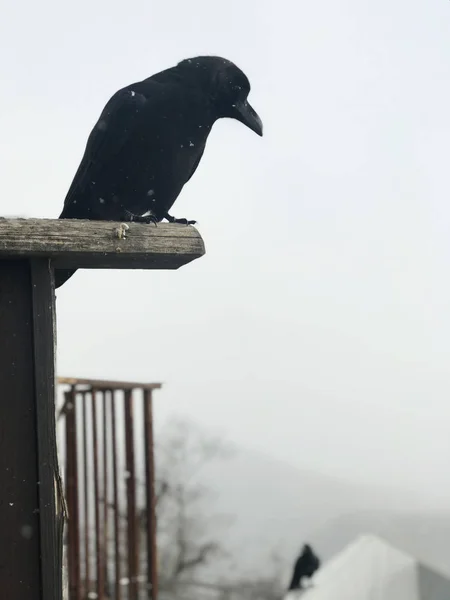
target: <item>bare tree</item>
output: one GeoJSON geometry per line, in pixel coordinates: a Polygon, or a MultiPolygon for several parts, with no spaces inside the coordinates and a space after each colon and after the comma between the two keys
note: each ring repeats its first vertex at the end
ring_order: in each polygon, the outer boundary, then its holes
{"type": "MultiPolygon", "coordinates": [[[[226,554],[218,539],[218,532],[223,516],[214,514],[211,509],[212,491],[201,481],[201,472],[203,467],[212,461],[225,460],[231,450],[219,439],[206,434],[201,428],[187,420],[173,420],[166,426],[158,437],[156,449],[156,467],[157,525],[159,574],[161,589],[174,589],[179,582],[188,577],[192,577],[214,560],[221,560],[226,554]]],[[[146,513],[142,510],[142,524],[145,531],[146,513]]]]}
{"type": "Polygon", "coordinates": [[[256,573],[246,576],[237,576],[233,584],[233,589],[232,600],[282,600],[284,596],[286,587],[283,578],[285,567],[284,562],[276,551],[271,551],[266,560],[262,561],[261,573],[256,573]]]}
{"type": "MultiPolygon", "coordinates": [[[[226,577],[218,577],[216,569],[209,569],[214,562],[223,561],[224,566],[229,564],[229,556],[220,540],[220,527],[230,524],[230,515],[219,515],[214,512],[214,493],[202,480],[202,469],[213,461],[220,469],[220,461],[227,459],[232,451],[223,441],[208,434],[194,423],[186,420],[173,420],[160,432],[156,447],[156,481],[158,556],[160,589],[164,592],[169,592],[169,597],[188,599],[210,598],[214,600],[282,600],[284,593],[285,583],[283,579],[284,565],[276,552],[271,552],[262,566],[262,572],[245,576],[235,567],[229,569],[226,577]]],[[[141,522],[144,535],[146,513],[143,509],[141,522]]]]}

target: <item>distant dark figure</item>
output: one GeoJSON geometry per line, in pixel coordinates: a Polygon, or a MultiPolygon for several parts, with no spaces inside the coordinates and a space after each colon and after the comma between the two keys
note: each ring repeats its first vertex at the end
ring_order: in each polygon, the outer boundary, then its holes
{"type": "MultiPolygon", "coordinates": [[[[226,117],[236,119],[261,136],[263,132],[261,119],[247,100],[251,85],[245,74],[229,60],[213,56],[202,56],[184,60],[177,65],[124,88],[113,95],[106,105],[88,139],[85,152],[67,195],[60,218],[68,218],[156,223],[165,218],[171,223],[194,224],[193,220],[176,218],[168,213],[182,189],[195,172],[202,157],[207,139],[213,125],[218,119],[226,117]]],[[[62,285],[75,271],[56,271],[56,287],[62,285]]]]}
{"type": "Polygon", "coordinates": [[[306,577],[311,578],[314,573],[320,568],[320,560],[315,554],[310,545],[306,544],[303,547],[302,552],[296,561],[291,582],[288,589],[291,590],[302,588],[302,578],[306,577]]]}

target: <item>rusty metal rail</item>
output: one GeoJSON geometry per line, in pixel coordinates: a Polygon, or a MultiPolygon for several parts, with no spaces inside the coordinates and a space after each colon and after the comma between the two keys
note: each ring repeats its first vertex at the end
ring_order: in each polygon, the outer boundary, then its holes
{"type": "Polygon", "coordinates": [[[65,481],[69,518],[67,531],[69,592],[69,600],[101,599],[132,600],[157,600],[157,563],[153,439],[152,393],[162,385],[82,379],[58,378],[58,384],[65,388],[64,399],[59,415],[61,448],[65,466],[65,481]],[[139,516],[144,510],[147,516],[143,521],[139,516]]]}

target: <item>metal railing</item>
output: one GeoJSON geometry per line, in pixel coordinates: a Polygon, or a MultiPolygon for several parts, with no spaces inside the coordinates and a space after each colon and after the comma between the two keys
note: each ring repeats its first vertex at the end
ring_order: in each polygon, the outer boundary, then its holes
{"type": "Polygon", "coordinates": [[[63,401],[59,416],[60,449],[65,467],[64,478],[69,517],[66,542],[69,600],[101,599],[136,600],[157,598],[157,571],[152,396],[153,390],[161,388],[161,384],[149,384],[81,379],[58,378],[59,386],[65,388],[63,401]]]}

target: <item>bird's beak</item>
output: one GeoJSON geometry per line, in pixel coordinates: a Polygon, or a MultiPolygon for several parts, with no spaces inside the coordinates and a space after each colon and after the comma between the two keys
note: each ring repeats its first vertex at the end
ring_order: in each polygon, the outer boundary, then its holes
{"type": "Polygon", "coordinates": [[[234,106],[234,118],[238,120],[248,127],[260,136],[263,136],[263,125],[261,120],[259,116],[246,99],[245,101],[240,102],[234,106]]]}

